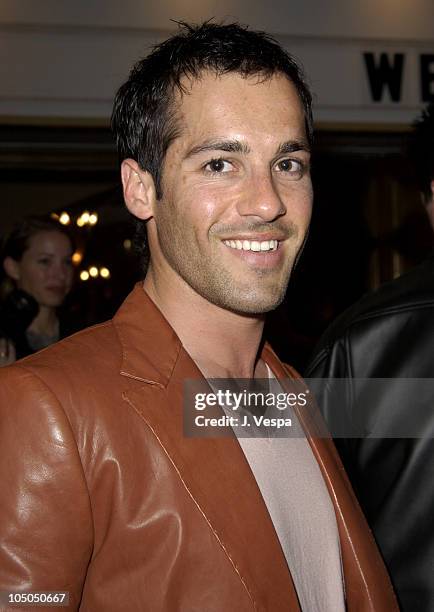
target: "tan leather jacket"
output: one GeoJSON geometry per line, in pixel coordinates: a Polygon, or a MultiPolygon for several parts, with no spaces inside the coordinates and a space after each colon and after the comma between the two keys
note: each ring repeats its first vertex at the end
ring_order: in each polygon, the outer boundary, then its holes
{"type": "MultiPolygon", "coordinates": [[[[201,376],[169,324],[138,285],[111,321],[82,332],[0,372],[1,431],[0,590],[70,591],[70,609],[91,612],[195,611],[200,612],[299,611],[293,584],[271,520],[236,438],[194,439],[183,436],[182,396],[184,379],[201,376]]],[[[310,441],[335,507],[341,541],[348,610],[352,611],[395,611],[395,601],[385,570],[330,440],[310,441]]],[[[277,376],[286,376],[284,368],[268,346],[262,355],[277,376]]]]}

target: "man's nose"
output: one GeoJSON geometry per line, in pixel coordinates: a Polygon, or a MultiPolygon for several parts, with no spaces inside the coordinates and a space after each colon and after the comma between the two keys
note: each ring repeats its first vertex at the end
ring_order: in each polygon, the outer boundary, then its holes
{"type": "Polygon", "coordinates": [[[249,184],[245,194],[238,204],[238,213],[242,216],[255,216],[265,222],[270,222],[282,216],[286,213],[286,207],[277,189],[270,172],[260,174],[249,177],[249,184]]]}

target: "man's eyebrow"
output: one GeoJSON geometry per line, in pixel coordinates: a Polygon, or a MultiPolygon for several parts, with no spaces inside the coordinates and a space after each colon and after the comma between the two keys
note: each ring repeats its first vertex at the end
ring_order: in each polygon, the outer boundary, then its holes
{"type": "Polygon", "coordinates": [[[248,145],[237,140],[211,140],[200,144],[194,147],[188,151],[186,158],[196,155],[203,152],[210,151],[220,151],[234,153],[240,153],[247,154],[250,152],[250,148],[248,145]]]}
{"type": "Polygon", "coordinates": [[[277,151],[277,155],[292,153],[298,151],[303,151],[310,152],[310,147],[307,141],[303,140],[295,141],[287,141],[283,143],[279,146],[277,151]]]}

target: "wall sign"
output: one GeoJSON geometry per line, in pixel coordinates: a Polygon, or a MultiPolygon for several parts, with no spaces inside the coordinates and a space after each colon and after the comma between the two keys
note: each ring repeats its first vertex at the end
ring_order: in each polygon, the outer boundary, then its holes
{"type": "MultiPolygon", "coordinates": [[[[4,27],[0,26],[0,53],[2,57],[13,57],[19,69],[12,69],[9,62],[0,62],[0,120],[14,121],[20,118],[36,118],[40,121],[60,119],[64,123],[85,120],[109,121],[114,93],[125,78],[134,62],[152,45],[162,40],[168,34],[160,31],[125,28],[83,27],[60,28],[54,25],[4,27]]],[[[279,40],[303,65],[314,95],[314,116],[317,124],[342,126],[409,126],[420,113],[423,104],[434,100],[434,40],[375,40],[351,38],[347,35],[341,37],[297,36],[279,36],[279,40]]]]}
{"type": "MultiPolygon", "coordinates": [[[[402,85],[405,78],[406,53],[395,53],[391,54],[384,52],[379,53],[365,52],[363,55],[373,102],[381,102],[388,91],[391,101],[398,103],[401,101],[402,93],[402,85]]],[[[421,53],[419,56],[419,98],[422,103],[434,102],[434,54],[429,54],[421,53]]]]}

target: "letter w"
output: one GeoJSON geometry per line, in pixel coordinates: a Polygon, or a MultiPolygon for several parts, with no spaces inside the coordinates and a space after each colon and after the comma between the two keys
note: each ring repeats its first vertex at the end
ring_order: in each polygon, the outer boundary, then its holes
{"type": "Polygon", "coordinates": [[[380,54],[380,61],[376,63],[373,53],[363,53],[369,80],[372,98],[376,102],[381,101],[385,86],[388,87],[392,101],[399,102],[401,97],[401,91],[402,77],[405,57],[403,53],[394,53],[392,62],[390,62],[388,54],[384,52],[380,54]]]}

